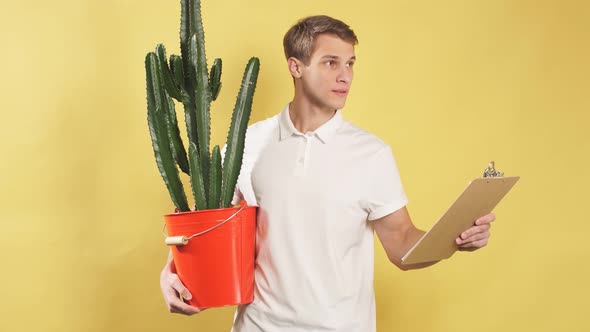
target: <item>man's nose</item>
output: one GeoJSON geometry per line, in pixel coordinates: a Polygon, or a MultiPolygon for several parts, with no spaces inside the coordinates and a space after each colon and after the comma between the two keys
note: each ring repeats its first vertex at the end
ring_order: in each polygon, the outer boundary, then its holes
{"type": "Polygon", "coordinates": [[[350,83],[352,80],[352,69],[346,66],[344,66],[340,71],[337,77],[337,81],[341,83],[350,83]]]}

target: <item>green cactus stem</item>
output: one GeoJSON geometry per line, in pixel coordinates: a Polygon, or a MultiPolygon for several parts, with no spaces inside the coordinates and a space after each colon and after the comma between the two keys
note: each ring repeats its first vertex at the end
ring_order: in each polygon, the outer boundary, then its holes
{"type": "MultiPolygon", "coordinates": [[[[193,33],[191,30],[190,23],[189,15],[190,11],[190,0],[181,0],[181,13],[180,36],[181,55],[183,62],[183,67],[184,73],[190,73],[189,50],[190,38],[193,33]]],[[[184,80],[184,87],[186,91],[192,91],[192,86],[186,86],[192,81],[188,80],[184,80]]]]}
{"type": "Polygon", "coordinates": [[[208,83],[209,80],[207,70],[207,66],[205,57],[204,45],[197,40],[197,35],[196,33],[191,37],[189,53],[193,71],[190,76],[194,79],[193,86],[196,86],[195,93],[196,117],[198,143],[197,145],[203,173],[205,189],[208,192],[208,179],[205,175],[209,174],[209,169],[210,157],[209,153],[210,145],[210,91],[208,83]]]}
{"type": "Polygon", "coordinates": [[[167,62],[166,50],[163,44],[158,44],[155,51],[146,55],[146,74],[148,102],[148,122],[157,165],[175,205],[179,211],[189,211],[185,193],[181,183],[178,168],[190,176],[190,181],[195,202],[195,209],[201,210],[228,207],[232,199],[241,166],[247,126],[251,111],[252,101],[259,70],[259,60],[252,57],[246,67],[232,117],[232,122],[228,135],[226,157],[222,164],[219,146],[215,146],[210,155],[210,103],[218,98],[221,85],[222,62],[219,58],[214,60],[209,73],[207,62],[200,0],[181,0],[180,44],[181,56],[171,55],[167,62]],[[180,135],[174,100],[182,102],[184,109],[184,116],[188,138],[188,155],[180,135]]]}
{"type": "Polygon", "coordinates": [[[183,100],[181,101],[185,102],[188,101],[188,96],[185,92],[183,87],[184,83],[184,74],[182,64],[182,59],[180,56],[172,54],[170,57],[170,68],[172,72],[174,80],[177,85],[177,86],[181,87],[181,93],[183,93],[183,100]]]}
{"type": "Polygon", "coordinates": [[[225,208],[230,206],[238,176],[240,171],[244,149],[245,137],[247,126],[251,112],[251,108],[259,71],[259,59],[254,57],[249,60],[245,69],[240,90],[238,94],[232,117],[232,121],[227,140],[227,148],[223,166],[221,198],[221,207],[225,208]]]}
{"type": "Polygon", "coordinates": [[[190,172],[189,167],[186,150],[182,141],[177,121],[177,116],[175,110],[174,101],[166,94],[166,98],[168,105],[167,111],[169,123],[168,130],[168,136],[173,156],[181,170],[185,173],[190,176],[190,172]]]}
{"type": "Polygon", "coordinates": [[[172,77],[171,72],[166,61],[166,51],[163,44],[158,44],[156,48],[156,53],[158,60],[160,78],[166,90],[165,99],[168,102],[167,113],[169,119],[168,134],[171,147],[174,158],[183,172],[190,175],[189,167],[185,148],[181,139],[173,100],[169,96],[175,94],[174,98],[178,100],[182,99],[182,94],[180,86],[177,86],[172,77]]]}
{"type": "Polygon", "coordinates": [[[158,168],[176,208],[181,211],[189,211],[187,200],[170,147],[170,143],[168,137],[168,124],[169,120],[167,113],[168,104],[165,98],[165,91],[162,85],[159,72],[157,55],[151,52],[146,55],[145,63],[146,73],[146,82],[148,113],[148,124],[150,133],[152,140],[152,145],[158,168]]]}
{"type": "MultiPolygon", "coordinates": [[[[211,101],[209,83],[209,76],[207,66],[204,32],[201,11],[201,0],[191,0],[189,3],[189,15],[191,39],[189,52],[196,48],[197,52],[197,57],[190,58],[191,64],[196,72],[193,83],[193,87],[195,91],[196,121],[197,129],[199,154],[203,171],[203,175],[207,175],[210,161],[210,114],[209,110],[211,101]]],[[[204,176],[205,184],[205,188],[208,192],[208,177],[204,176]]]]}
{"type": "Polygon", "coordinates": [[[162,44],[158,44],[156,47],[156,52],[159,62],[161,77],[165,88],[169,95],[178,101],[182,101],[181,86],[178,86],[174,80],[171,72],[169,66],[168,68],[165,46],[162,44]]]}
{"type": "MultiPolygon", "coordinates": [[[[205,53],[205,41],[203,25],[201,11],[201,0],[191,0],[189,5],[190,13],[190,37],[194,34],[197,36],[198,48],[203,51],[202,55],[204,60],[206,58],[205,53]]],[[[204,62],[206,65],[206,60],[204,62]]]]}
{"type": "Polygon", "coordinates": [[[211,101],[215,101],[216,100],[219,93],[221,87],[221,83],[220,78],[221,80],[222,66],[222,61],[220,58],[216,58],[211,68],[209,85],[211,90],[211,101]]]}
{"type": "Polygon", "coordinates": [[[189,144],[189,162],[191,173],[191,184],[195,201],[196,209],[198,210],[202,210],[207,208],[207,203],[206,192],[204,186],[203,176],[196,145],[192,141],[189,144]]]}
{"type": "Polygon", "coordinates": [[[215,209],[220,207],[220,197],[222,178],[222,172],[221,155],[219,145],[215,145],[212,152],[211,165],[210,164],[209,182],[210,186],[208,199],[208,209],[215,209]]]}
{"type": "Polygon", "coordinates": [[[193,81],[190,77],[192,70],[189,53],[190,43],[190,38],[193,33],[191,29],[190,20],[191,4],[192,0],[181,0],[181,13],[180,36],[180,42],[182,66],[184,75],[183,85],[184,89],[182,89],[190,95],[189,100],[183,102],[188,137],[190,142],[197,144],[198,139],[197,136],[196,111],[194,101],[192,101],[194,88],[192,83],[193,81]]]}

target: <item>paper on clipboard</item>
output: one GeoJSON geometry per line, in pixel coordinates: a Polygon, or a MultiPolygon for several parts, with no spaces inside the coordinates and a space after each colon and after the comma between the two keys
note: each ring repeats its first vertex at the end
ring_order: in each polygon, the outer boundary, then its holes
{"type": "Polygon", "coordinates": [[[470,182],[465,190],[435,224],[402,258],[402,265],[435,261],[451,257],[458,248],[455,239],[464,231],[471,227],[477,218],[490,213],[520,178],[519,176],[509,177],[497,176],[499,177],[490,177],[476,178],[470,182]]]}

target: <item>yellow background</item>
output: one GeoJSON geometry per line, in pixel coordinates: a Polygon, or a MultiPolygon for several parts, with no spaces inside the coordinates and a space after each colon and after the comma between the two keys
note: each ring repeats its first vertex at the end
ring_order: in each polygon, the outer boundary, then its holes
{"type": "MultiPolygon", "coordinates": [[[[274,115],[289,101],[293,91],[282,53],[282,34],[300,17],[323,12],[348,22],[359,36],[355,82],[344,113],[347,119],[381,137],[392,146],[410,202],[409,208],[415,224],[427,230],[473,177],[478,176],[491,159],[508,175],[520,175],[522,179],[497,209],[490,246],[476,253],[462,253],[427,270],[401,272],[388,263],[380,244],[376,243],[376,285],[378,331],[588,331],[589,286],[588,201],[590,153],[590,7],[587,1],[336,1],[206,0],[203,6],[208,58],[220,57],[224,60],[223,85],[218,102],[213,103],[213,143],[223,144],[244,65],[251,55],[259,56],[262,66],[250,124],[274,115]]],[[[173,208],[154,161],[146,120],[144,55],[161,42],[178,55],[179,1],[140,0],[4,1],[0,6],[1,68],[0,172],[2,227],[0,289],[0,331],[229,331],[234,308],[213,309],[189,318],[167,313],[159,288],[159,274],[167,254],[161,231],[164,215],[173,208]]]]}

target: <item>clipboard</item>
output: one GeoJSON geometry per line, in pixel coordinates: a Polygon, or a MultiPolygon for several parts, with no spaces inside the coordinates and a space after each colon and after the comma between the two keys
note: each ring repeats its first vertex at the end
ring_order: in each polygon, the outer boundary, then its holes
{"type": "Polygon", "coordinates": [[[503,173],[496,171],[493,160],[484,172],[484,176],[470,181],[464,191],[432,227],[402,258],[402,265],[436,261],[449,258],[459,249],[455,241],[460,234],[472,226],[477,218],[489,214],[517,182],[520,176],[504,177],[503,173]]]}

